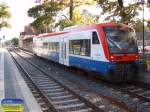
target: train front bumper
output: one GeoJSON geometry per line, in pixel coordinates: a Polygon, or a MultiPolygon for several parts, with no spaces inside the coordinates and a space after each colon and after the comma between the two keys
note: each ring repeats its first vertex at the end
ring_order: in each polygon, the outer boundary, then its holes
{"type": "Polygon", "coordinates": [[[108,73],[107,77],[109,81],[110,80],[116,82],[133,81],[132,80],[136,79],[137,73],[137,67],[138,63],[136,62],[112,62],[114,63],[110,63],[108,66],[108,73]]]}

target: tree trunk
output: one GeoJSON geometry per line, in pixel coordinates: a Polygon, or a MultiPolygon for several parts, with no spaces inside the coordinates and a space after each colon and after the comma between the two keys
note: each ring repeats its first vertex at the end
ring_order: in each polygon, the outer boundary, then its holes
{"type": "Polygon", "coordinates": [[[119,7],[121,8],[120,15],[121,17],[121,21],[123,22],[127,21],[126,20],[125,16],[126,18],[126,12],[125,14],[124,7],[123,0],[118,0],[119,7]]]}
{"type": "Polygon", "coordinates": [[[123,0],[118,0],[118,3],[121,8],[124,7],[123,2],[123,0]]]}
{"type": "Polygon", "coordinates": [[[70,20],[72,20],[73,16],[73,0],[70,0],[70,9],[69,10],[70,20]]]}

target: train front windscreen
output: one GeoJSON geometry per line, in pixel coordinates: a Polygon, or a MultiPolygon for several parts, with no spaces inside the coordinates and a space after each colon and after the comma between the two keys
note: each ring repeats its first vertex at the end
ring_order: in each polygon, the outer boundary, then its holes
{"type": "Polygon", "coordinates": [[[104,27],[104,30],[107,40],[110,53],[115,54],[133,53],[137,53],[138,48],[137,45],[135,32],[131,29],[129,28],[113,27],[104,27]]]}

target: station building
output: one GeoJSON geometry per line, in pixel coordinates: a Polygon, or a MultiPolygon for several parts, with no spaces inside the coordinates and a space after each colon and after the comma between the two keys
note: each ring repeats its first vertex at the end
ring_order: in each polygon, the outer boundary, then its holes
{"type": "Polygon", "coordinates": [[[26,26],[25,25],[24,30],[23,32],[20,32],[19,41],[19,47],[22,48],[26,49],[27,50],[32,50],[33,44],[33,38],[36,34],[34,28],[30,26],[26,26]]]}

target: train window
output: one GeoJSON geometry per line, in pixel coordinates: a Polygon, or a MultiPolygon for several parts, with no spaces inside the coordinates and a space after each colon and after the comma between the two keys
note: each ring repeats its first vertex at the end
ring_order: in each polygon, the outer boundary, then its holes
{"type": "Polygon", "coordinates": [[[86,56],[90,56],[90,39],[84,39],[86,40],[82,40],[82,45],[80,53],[80,55],[86,56]]]}
{"type": "Polygon", "coordinates": [[[55,42],[55,46],[56,50],[55,48],[56,52],[59,52],[59,43],[57,42],[55,42]]]}
{"type": "Polygon", "coordinates": [[[47,49],[48,47],[48,43],[43,43],[43,48],[47,49]]]}
{"type": "Polygon", "coordinates": [[[52,52],[59,52],[59,43],[57,42],[49,42],[49,51],[52,52]]]}
{"type": "Polygon", "coordinates": [[[92,31],[92,44],[100,44],[97,33],[95,30],[93,33],[92,31]]]}
{"type": "Polygon", "coordinates": [[[69,52],[70,54],[79,55],[86,56],[90,56],[90,50],[91,52],[90,45],[90,39],[86,39],[82,40],[73,40],[69,41],[69,52]]]}
{"type": "Polygon", "coordinates": [[[80,55],[80,51],[81,45],[80,40],[74,40],[70,41],[70,52],[71,54],[80,55]]]}

